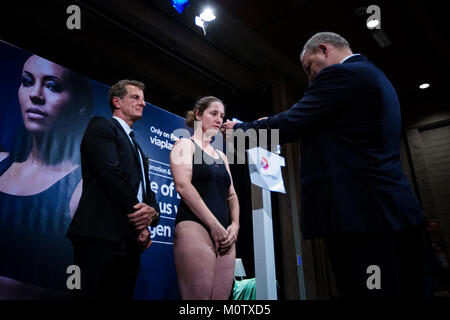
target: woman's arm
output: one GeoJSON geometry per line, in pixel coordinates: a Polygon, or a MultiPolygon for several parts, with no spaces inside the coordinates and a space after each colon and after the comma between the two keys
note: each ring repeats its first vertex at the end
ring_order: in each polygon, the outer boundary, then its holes
{"type": "Polygon", "coordinates": [[[176,190],[188,207],[210,230],[211,235],[214,240],[215,250],[218,251],[219,246],[219,242],[225,240],[228,236],[227,232],[206,205],[196,189],[192,184],[192,158],[194,151],[194,145],[190,140],[184,139],[179,139],[174,145],[173,149],[170,154],[170,165],[175,185],[176,190]]]}
{"type": "Polygon", "coordinates": [[[240,226],[239,221],[240,210],[238,198],[234,186],[229,166],[226,156],[222,152],[218,151],[223,160],[227,170],[230,177],[231,182],[228,195],[228,200],[227,198],[230,214],[231,220],[231,224],[227,227],[228,236],[226,240],[220,243],[219,253],[222,254],[229,250],[235,242],[236,242],[240,226]]]}

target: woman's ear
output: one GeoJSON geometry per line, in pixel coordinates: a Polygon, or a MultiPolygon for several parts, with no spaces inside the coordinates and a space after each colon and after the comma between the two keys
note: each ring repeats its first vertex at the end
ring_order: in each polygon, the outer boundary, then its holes
{"type": "Polygon", "coordinates": [[[199,110],[197,109],[195,110],[194,111],[194,120],[199,121],[201,120],[199,118],[202,116],[199,114],[199,110]]]}

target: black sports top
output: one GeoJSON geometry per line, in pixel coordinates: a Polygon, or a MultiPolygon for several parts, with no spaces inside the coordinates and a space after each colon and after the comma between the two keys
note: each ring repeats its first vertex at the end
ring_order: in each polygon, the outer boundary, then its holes
{"type": "MultiPolygon", "coordinates": [[[[67,290],[67,267],[73,264],[73,251],[71,242],[65,235],[71,221],[69,203],[75,189],[81,179],[81,170],[79,166],[47,189],[37,194],[28,196],[17,196],[0,192],[0,276],[5,276],[29,284],[35,285],[39,287],[60,290],[67,290]]],[[[0,175],[7,170],[12,163],[9,157],[0,163],[0,175]]]]}
{"type": "MultiPolygon", "coordinates": [[[[231,179],[222,158],[219,154],[219,159],[214,159],[205,152],[191,139],[195,147],[195,151],[193,156],[192,173],[192,178],[191,182],[200,195],[206,205],[222,225],[226,229],[231,223],[227,200],[231,179]],[[200,158],[202,162],[198,164],[200,158]]],[[[198,222],[209,232],[208,228],[188,207],[185,203],[182,198],[180,202],[176,217],[175,224],[186,220],[198,222]]]]}

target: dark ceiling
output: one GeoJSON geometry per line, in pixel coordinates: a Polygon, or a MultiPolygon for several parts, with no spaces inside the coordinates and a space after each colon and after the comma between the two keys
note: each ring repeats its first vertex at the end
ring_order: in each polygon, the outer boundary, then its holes
{"type": "MultiPolygon", "coordinates": [[[[333,31],[341,34],[349,41],[354,52],[363,53],[386,73],[398,91],[403,107],[426,102],[431,97],[444,96],[449,83],[447,79],[450,69],[450,48],[446,12],[438,7],[440,2],[419,0],[403,1],[359,1],[293,0],[271,1],[241,0],[191,0],[191,5],[180,15],[170,5],[169,0],[112,0],[106,1],[82,0],[18,1],[2,4],[0,11],[0,39],[56,62],[103,83],[110,85],[122,78],[140,79],[147,84],[146,96],[148,101],[182,116],[196,98],[203,95],[216,95],[230,101],[247,94],[268,99],[264,90],[275,81],[287,81],[297,90],[296,98],[300,98],[306,83],[298,57],[304,43],[313,33],[321,31],[333,31]],[[214,8],[217,19],[208,26],[206,38],[201,29],[194,25],[194,18],[206,5],[214,8]],[[371,31],[364,25],[369,16],[364,8],[374,4],[381,8],[381,30],[371,31]],[[81,9],[82,30],[67,30],[67,6],[77,4],[81,9]],[[386,36],[391,45],[382,48],[376,43],[374,36],[386,36]],[[426,91],[417,89],[422,82],[429,82],[432,86],[426,91]]],[[[247,114],[256,115],[269,112],[257,104],[248,106],[247,114]]]]}
{"type": "Polygon", "coordinates": [[[364,54],[387,74],[400,93],[405,96],[416,96],[419,92],[418,85],[424,82],[430,82],[434,91],[445,89],[449,83],[447,79],[450,68],[450,50],[449,43],[450,35],[445,12],[439,5],[438,1],[405,0],[383,1],[362,1],[358,0],[342,1],[310,0],[259,1],[254,0],[229,0],[225,1],[214,1],[259,34],[272,46],[279,50],[294,63],[298,63],[298,57],[303,45],[314,32],[331,31],[341,34],[349,41],[354,52],[359,52],[364,54]],[[379,5],[381,12],[381,29],[392,44],[383,48],[378,45],[374,38],[378,31],[374,32],[366,27],[366,22],[369,16],[364,9],[371,5],[379,5]]]}

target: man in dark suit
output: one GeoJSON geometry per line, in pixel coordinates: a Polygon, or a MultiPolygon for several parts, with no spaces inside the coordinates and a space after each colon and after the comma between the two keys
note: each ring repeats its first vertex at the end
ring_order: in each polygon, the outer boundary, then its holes
{"type": "Polygon", "coordinates": [[[132,80],[123,80],[112,86],[109,92],[109,102],[114,118],[93,117],[88,125],[81,144],[81,152],[83,187],[81,198],[67,235],[72,241],[74,249],[74,262],[81,268],[81,283],[80,298],[87,299],[110,298],[133,299],[140,261],[140,254],[151,245],[149,225],[156,226],[159,220],[159,214],[155,194],[151,191],[148,176],[148,166],[143,152],[135,140],[132,128],[133,123],[141,118],[145,104],[143,95],[144,83],[132,80]]]}
{"type": "Polygon", "coordinates": [[[309,82],[302,99],[285,112],[249,123],[226,122],[222,129],[278,129],[281,143],[300,140],[301,227],[304,238],[325,237],[329,256],[341,296],[346,298],[410,296],[424,297],[424,245],[423,238],[424,215],[402,170],[400,154],[401,119],[399,102],[396,92],[384,73],[360,54],[354,55],[345,39],[334,33],[325,32],[314,35],[305,45],[300,57],[309,82]]]}

